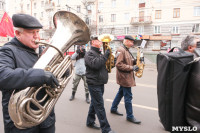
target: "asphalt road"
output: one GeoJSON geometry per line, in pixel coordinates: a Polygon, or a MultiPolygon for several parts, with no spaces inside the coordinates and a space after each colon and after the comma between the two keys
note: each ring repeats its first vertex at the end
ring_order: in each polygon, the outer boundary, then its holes
{"type": "MultiPolygon", "coordinates": [[[[110,108],[113,100],[118,90],[119,86],[120,85],[116,84],[115,77],[116,73],[114,68],[109,75],[109,82],[105,86],[104,101],[107,118],[109,122],[112,129],[117,133],[167,133],[159,121],[157,99],[156,82],[157,74],[156,67],[152,65],[150,66],[147,65],[144,70],[143,77],[141,78],[136,78],[137,86],[132,88],[133,98],[133,109],[134,115],[137,119],[143,122],[139,125],[133,124],[127,121],[126,120],[126,115],[124,104],[124,100],[122,100],[119,106],[119,111],[125,115],[123,116],[117,116],[110,113],[110,108]]],[[[56,117],[56,133],[101,133],[101,131],[92,129],[86,127],[86,119],[89,107],[89,105],[85,101],[85,95],[84,91],[83,82],[81,81],[78,87],[78,90],[76,94],[75,100],[69,101],[71,95],[72,79],[71,79],[57,103],[55,107],[56,117]]],[[[2,111],[0,111],[0,133],[4,133],[3,132],[2,111]]],[[[2,97],[0,93],[0,102],[2,97]]],[[[96,122],[98,124],[98,118],[96,122]]],[[[1,107],[0,105],[0,110],[2,110],[1,107]]]]}

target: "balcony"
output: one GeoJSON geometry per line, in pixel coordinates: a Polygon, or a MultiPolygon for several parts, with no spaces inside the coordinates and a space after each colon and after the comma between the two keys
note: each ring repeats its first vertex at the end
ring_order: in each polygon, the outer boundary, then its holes
{"type": "Polygon", "coordinates": [[[85,0],[89,3],[93,3],[97,0],[85,0]]]}
{"type": "Polygon", "coordinates": [[[151,16],[145,16],[141,17],[132,17],[131,19],[131,23],[129,23],[133,25],[136,24],[151,24],[152,23],[151,16]]]}
{"type": "Polygon", "coordinates": [[[46,11],[50,11],[54,9],[55,8],[55,4],[53,3],[45,3],[45,9],[46,11]]]}

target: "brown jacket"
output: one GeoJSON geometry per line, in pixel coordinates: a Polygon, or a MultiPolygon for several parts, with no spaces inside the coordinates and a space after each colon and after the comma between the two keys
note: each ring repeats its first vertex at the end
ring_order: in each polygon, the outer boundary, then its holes
{"type": "Polygon", "coordinates": [[[118,84],[124,87],[131,87],[136,86],[134,74],[133,70],[133,66],[134,62],[133,58],[128,51],[129,50],[124,47],[125,46],[120,46],[116,53],[117,54],[116,69],[116,76],[117,84],[118,84]]]}

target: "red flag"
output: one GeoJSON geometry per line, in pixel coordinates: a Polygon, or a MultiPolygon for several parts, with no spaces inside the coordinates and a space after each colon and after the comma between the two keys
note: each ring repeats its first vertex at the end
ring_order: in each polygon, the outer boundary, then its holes
{"type": "Polygon", "coordinates": [[[7,35],[13,37],[14,37],[14,32],[12,19],[10,18],[6,12],[5,12],[2,18],[0,25],[0,36],[6,37],[7,35]]]}

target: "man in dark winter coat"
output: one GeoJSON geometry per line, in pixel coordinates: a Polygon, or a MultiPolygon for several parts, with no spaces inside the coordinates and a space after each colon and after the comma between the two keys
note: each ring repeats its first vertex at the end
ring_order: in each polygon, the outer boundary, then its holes
{"type": "Polygon", "coordinates": [[[86,74],[86,80],[88,84],[89,91],[91,96],[91,102],[88,113],[86,125],[91,128],[98,129],[100,129],[101,127],[102,133],[115,133],[111,129],[106,117],[106,112],[105,112],[103,96],[104,92],[104,83],[105,85],[108,81],[108,72],[105,64],[109,56],[110,52],[108,49],[103,56],[101,53],[100,48],[102,44],[103,43],[98,40],[97,36],[93,36],[91,39],[91,43],[92,43],[91,49],[87,52],[85,56],[86,74]],[[100,127],[96,124],[95,123],[95,113],[99,119],[100,127]]]}
{"type": "Polygon", "coordinates": [[[0,89],[2,93],[2,103],[3,111],[4,129],[5,133],[55,133],[55,115],[53,110],[47,118],[47,119],[37,126],[25,129],[18,129],[14,124],[10,117],[8,110],[8,106],[11,95],[14,91],[18,92],[28,87],[42,86],[44,84],[53,88],[59,85],[57,80],[51,72],[45,71],[42,69],[36,69],[32,68],[38,59],[38,53],[36,53],[39,46],[35,43],[36,40],[40,40],[39,31],[42,27],[39,21],[35,18],[29,15],[25,14],[14,14],[12,18],[15,29],[15,37],[9,42],[4,45],[0,50],[0,89]]]}

